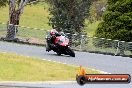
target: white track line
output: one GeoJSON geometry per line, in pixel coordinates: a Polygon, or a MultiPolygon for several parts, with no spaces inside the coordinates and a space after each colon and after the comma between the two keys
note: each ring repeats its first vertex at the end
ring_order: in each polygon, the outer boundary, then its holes
{"type": "Polygon", "coordinates": [[[32,82],[18,81],[0,81],[0,85],[9,85],[22,84],[69,84],[76,83],[76,81],[36,81],[32,82]]]}
{"type": "MultiPolygon", "coordinates": [[[[78,67],[80,66],[70,64],[57,61],[50,60],[44,59],[42,58],[41,60],[52,62],[62,64],[71,66],[76,67],[80,68],[78,67]]],[[[103,74],[112,74],[104,71],[103,71],[91,68],[88,68],[94,71],[97,71],[103,74]]],[[[29,58],[29,57],[33,58],[30,56],[25,56],[29,58]]],[[[2,53],[6,53],[8,52],[4,52],[2,53]]],[[[20,55],[23,56],[25,55],[20,55]]],[[[19,55],[19,54],[18,53],[18,55],[19,55]]]]}
{"type": "MultiPolygon", "coordinates": [[[[58,63],[71,66],[76,67],[80,67],[75,65],[70,64],[57,61],[49,60],[45,59],[41,59],[46,61],[58,63]]],[[[94,71],[97,71],[103,74],[112,74],[104,71],[94,69],[92,68],[88,68],[94,71]]]]}

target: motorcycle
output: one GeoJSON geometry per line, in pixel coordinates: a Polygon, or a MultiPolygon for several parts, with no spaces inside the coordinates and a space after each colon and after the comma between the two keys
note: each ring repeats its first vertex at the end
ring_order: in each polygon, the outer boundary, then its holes
{"type": "MultiPolygon", "coordinates": [[[[66,54],[64,55],[69,55],[73,57],[75,57],[75,55],[74,51],[70,48],[69,43],[69,39],[65,36],[61,35],[61,36],[56,37],[54,42],[55,46],[53,47],[52,48],[53,51],[57,53],[57,55],[66,54]]],[[[50,38],[45,39],[48,41],[49,39],[50,38]]]]}

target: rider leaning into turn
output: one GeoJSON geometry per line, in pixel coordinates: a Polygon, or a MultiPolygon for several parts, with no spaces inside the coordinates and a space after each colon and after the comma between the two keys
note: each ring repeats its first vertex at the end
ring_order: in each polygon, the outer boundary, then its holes
{"type": "Polygon", "coordinates": [[[46,51],[50,51],[51,49],[55,47],[55,46],[54,42],[57,36],[61,36],[62,35],[58,32],[57,31],[56,29],[52,29],[50,32],[50,40],[46,43],[48,43],[47,46],[46,51]]]}

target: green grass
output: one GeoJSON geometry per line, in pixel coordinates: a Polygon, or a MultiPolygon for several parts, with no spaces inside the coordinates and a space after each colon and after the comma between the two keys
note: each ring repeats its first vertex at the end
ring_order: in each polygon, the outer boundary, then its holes
{"type": "MultiPolygon", "coordinates": [[[[17,37],[24,38],[34,38],[42,40],[44,40],[44,39],[46,35],[46,31],[48,30],[38,30],[34,29],[26,28],[19,27],[18,30],[17,37]]],[[[5,28],[7,28],[5,24],[0,24],[0,36],[5,36],[7,32],[6,31],[7,29],[5,28]]]]}
{"type": "MultiPolygon", "coordinates": [[[[51,29],[51,26],[48,25],[49,20],[48,17],[50,17],[48,9],[49,7],[49,5],[45,3],[41,4],[40,2],[39,4],[33,5],[27,5],[24,9],[24,11],[20,18],[20,25],[34,28],[38,28],[42,29],[47,30],[51,29]]],[[[90,21],[86,20],[85,22],[86,26],[85,28],[87,33],[88,33],[89,36],[93,36],[95,31],[96,30],[98,25],[100,21],[93,22],[92,24],[88,22],[90,21]]],[[[0,22],[2,22],[6,23],[8,20],[9,19],[8,16],[9,11],[8,10],[9,7],[8,6],[6,7],[0,8],[0,22]]],[[[32,32],[28,35],[31,35],[32,38],[32,34],[34,36],[33,32],[32,32]]],[[[38,30],[37,32],[38,32],[37,34],[39,35],[39,32],[41,36],[41,34],[38,30]]],[[[29,28],[28,30],[30,30],[29,28]]]]}
{"type": "MultiPolygon", "coordinates": [[[[48,24],[48,17],[50,16],[49,13],[48,9],[48,5],[46,3],[44,4],[31,5],[27,5],[24,9],[24,11],[20,18],[20,25],[22,25],[34,28],[46,29],[50,29],[51,28],[48,24]]],[[[8,7],[8,6],[6,7],[0,8],[0,22],[5,22],[6,24],[9,18],[8,17],[9,12],[8,7]]]]}
{"type": "Polygon", "coordinates": [[[7,32],[5,31],[7,30],[6,27],[7,29],[6,25],[2,24],[0,24],[0,36],[5,36],[7,32]]]}
{"type": "Polygon", "coordinates": [[[31,38],[35,38],[39,39],[44,40],[44,38],[46,35],[46,31],[45,30],[41,30],[29,29],[23,28],[19,28],[19,32],[17,34],[18,37],[31,38]]]}
{"type": "MultiPolygon", "coordinates": [[[[42,30],[35,30],[28,28],[23,28],[19,27],[17,35],[17,37],[28,38],[35,38],[39,39],[44,40],[45,35],[45,31],[51,29],[51,26],[48,25],[48,21],[49,21],[48,17],[50,17],[48,9],[49,8],[48,4],[44,3],[45,4],[39,4],[41,3],[34,5],[27,5],[25,8],[23,13],[20,18],[20,25],[23,26],[34,28],[44,29],[42,30]]],[[[0,8],[0,22],[2,22],[7,23],[8,19],[8,6],[6,7],[0,8]]],[[[0,36],[6,35],[6,29],[7,31],[6,27],[7,28],[5,24],[0,24],[0,36]]]]}
{"type": "MultiPolygon", "coordinates": [[[[48,25],[49,20],[48,17],[50,17],[48,9],[49,8],[48,4],[44,3],[45,4],[39,4],[41,3],[34,5],[27,5],[24,9],[24,11],[20,18],[20,25],[21,25],[34,28],[38,28],[46,30],[51,29],[51,26],[48,25]]],[[[89,36],[93,36],[94,33],[97,28],[98,25],[100,21],[93,22],[92,24],[88,22],[90,21],[86,20],[86,28],[85,26],[86,32],[87,32],[89,36]]],[[[5,22],[5,24],[8,20],[8,7],[3,7],[5,8],[0,8],[0,22],[5,22]]]]}
{"type": "Polygon", "coordinates": [[[89,34],[87,35],[93,37],[94,34],[96,29],[97,29],[98,25],[100,22],[101,21],[96,21],[92,23],[88,23],[90,22],[87,20],[85,22],[86,27],[84,28],[86,33],[89,34]]]}
{"type": "MultiPolygon", "coordinates": [[[[58,63],[46,61],[47,60],[42,60],[38,58],[33,58],[24,56],[16,55],[18,54],[8,53],[2,53],[1,51],[0,56],[0,81],[48,81],[53,80],[51,81],[58,80],[75,80],[76,72],[77,74],[78,67],[70,66],[71,65],[66,65],[58,63]]],[[[87,69],[87,73],[94,74],[99,73],[99,72],[91,70],[92,69],[87,69]]]]}

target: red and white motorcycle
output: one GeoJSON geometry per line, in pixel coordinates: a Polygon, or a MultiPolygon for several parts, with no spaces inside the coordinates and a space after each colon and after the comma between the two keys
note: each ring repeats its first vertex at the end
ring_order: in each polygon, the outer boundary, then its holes
{"type": "MultiPolygon", "coordinates": [[[[55,47],[51,49],[59,55],[63,54],[73,56],[71,57],[75,57],[75,55],[74,51],[70,48],[69,43],[69,39],[65,36],[61,36],[63,35],[56,37],[56,38],[54,42],[55,46],[55,47]]],[[[48,38],[45,39],[48,40],[48,38]]]]}

